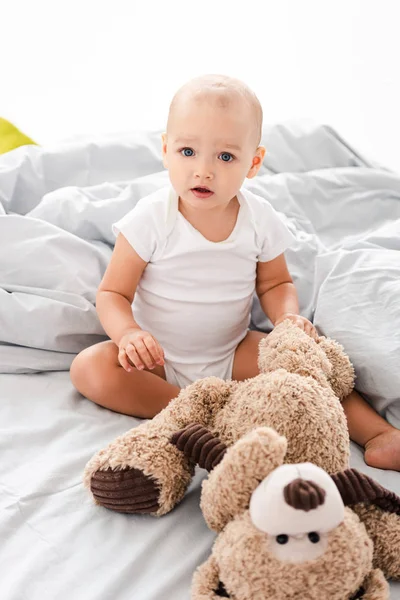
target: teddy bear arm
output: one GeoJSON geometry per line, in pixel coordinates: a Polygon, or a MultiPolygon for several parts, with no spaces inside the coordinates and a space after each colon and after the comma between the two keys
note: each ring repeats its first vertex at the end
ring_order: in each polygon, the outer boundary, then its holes
{"type": "Polygon", "coordinates": [[[393,513],[389,513],[374,505],[360,503],[351,507],[356,513],[365,526],[368,534],[374,543],[374,566],[382,570],[385,576],[390,579],[400,580],[400,557],[398,549],[400,548],[400,515],[393,513]]]}
{"type": "Polygon", "coordinates": [[[171,442],[171,438],[178,429],[194,421],[202,423],[212,422],[216,414],[229,398],[232,384],[215,377],[212,377],[197,381],[183,390],[167,407],[151,420],[136,427],[119,437],[94,455],[85,468],[84,478],[85,484],[91,491],[96,503],[116,511],[137,514],[145,513],[160,516],[170,511],[182,498],[193,476],[193,466],[171,442]]]}
{"type": "Polygon", "coordinates": [[[218,564],[212,554],[196,571],[193,577],[191,595],[191,600],[220,600],[221,595],[218,595],[217,591],[220,585],[218,564]]]}
{"type": "Polygon", "coordinates": [[[379,569],[373,569],[369,574],[364,581],[363,584],[364,593],[361,600],[389,600],[390,596],[390,591],[388,583],[385,578],[383,572],[379,569]]]}
{"type": "Polygon", "coordinates": [[[350,394],[354,387],[355,372],[349,358],[340,344],[333,340],[324,336],[320,336],[317,342],[319,348],[323,350],[331,364],[332,368],[331,372],[328,377],[329,383],[337,397],[342,401],[350,394]]]}
{"type": "Polygon", "coordinates": [[[208,479],[204,481],[202,485],[201,506],[204,518],[211,529],[220,532],[228,522],[247,508],[250,500],[251,495],[260,482],[274,469],[283,463],[287,446],[286,439],[278,435],[275,430],[267,427],[260,427],[250,432],[227,450],[222,460],[212,471],[208,479]]]}

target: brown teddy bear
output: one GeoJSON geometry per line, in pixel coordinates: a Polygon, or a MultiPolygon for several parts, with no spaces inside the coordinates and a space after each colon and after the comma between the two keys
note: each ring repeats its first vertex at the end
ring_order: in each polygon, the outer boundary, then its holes
{"type": "MultiPolygon", "coordinates": [[[[243,382],[225,381],[212,377],[199,380],[187,387],[157,416],[119,437],[90,460],[85,471],[85,483],[91,490],[96,502],[107,508],[126,513],[148,513],[158,517],[170,511],[183,497],[193,475],[196,461],[210,470],[220,459],[220,450],[232,445],[257,427],[269,426],[287,440],[286,463],[310,462],[332,474],[348,469],[349,439],[345,416],[340,401],[350,393],[354,383],[354,371],[341,346],[328,338],[320,337],[317,342],[290,321],[284,321],[260,342],[259,359],[260,375],[243,382]],[[173,436],[193,422],[206,428],[222,442],[215,445],[211,439],[212,450],[206,444],[202,449],[203,456],[197,454],[203,441],[193,438],[184,452],[170,442],[173,436]]],[[[362,519],[374,543],[375,566],[382,569],[386,576],[400,578],[400,559],[398,550],[400,537],[400,520],[396,514],[388,514],[378,507],[359,504],[353,507],[362,519]]],[[[266,472],[259,472],[260,480],[268,474],[270,466],[266,472]]]]}
{"type": "MultiPolygon", "coordinates": [[[[219,534],[215,542],[209,559],[198,568],[193,578],[192,600],[216,600],[221,597],[239,600],[285,600],[290,598],[344,600],[389,600],[389,587],[381,570],[373,567],[373,543],[360,519],[348,506],[360,503],[374,503],[384,509],[388,519],[394,521],[400,513],[400,498],[388,491],[368,477],[352,469],[330,476],[323,470],[310,463],[282,464],[287,450],[286,440],[270,428],[256,428],[228,449],[201,425],[192,425],[175,434],[173,442],[189,457],[193,457],[193,441],[197,440],[201,463],[207,462],[209,453],[218,447],[219,463],[203,483],[201,506],[208,525],[219,534]]],[[[397,545],[400,540],[398,528],[397,545]]]]}

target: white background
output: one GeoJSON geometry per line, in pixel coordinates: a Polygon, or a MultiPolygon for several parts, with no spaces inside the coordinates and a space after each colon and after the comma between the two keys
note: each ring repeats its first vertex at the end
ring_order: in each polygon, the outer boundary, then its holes
{"type": "Polygon", "coordinates": [[[398,0],[189,0],[152,1],[120,0],[0,0],[1,27],[0,44],[1,69],[0,115],[12,121],[41,145],[83,134],[164,128],[170,98],[178,87],[192,77],[205,73],[223,73],[243,79],[254,89],[263,104],[265,124],[297,117],[328,123],[361,152],[400,172],[398,144],[400,133],[400,43],[399,38],[400,4],[398,0]]]}

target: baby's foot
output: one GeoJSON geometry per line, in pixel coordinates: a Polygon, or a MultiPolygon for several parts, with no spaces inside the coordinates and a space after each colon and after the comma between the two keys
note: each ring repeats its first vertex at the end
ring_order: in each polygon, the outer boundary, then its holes
{"type": "Polygon", "coordinates": [[[373,467],[398,471],[400,471],[400,430],[395,428],[390,428],[370,440],[366,445],[364,458],[366,463],[373,467]]]}

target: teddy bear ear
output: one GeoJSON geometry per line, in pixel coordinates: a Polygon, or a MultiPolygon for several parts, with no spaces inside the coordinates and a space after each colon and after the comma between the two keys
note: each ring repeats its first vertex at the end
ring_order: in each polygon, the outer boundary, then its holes
{"type": "Polygon", "coordinates": [[[331,339],[329,339],[324,336],[320,336],[317,341],[318,346],[323,350],[332,367],[331,371],[328,375],[329,382],[335,394],[342,400],[348,396],[353,389],[355,376],[354,368],[344,350],[343,346],[331,339]]]}
{"type": "Polygon", "coordinates": [[[186,428],[179,431],[171,438],[171,442],[179,448],[191,462],[195,462],[211,471],[209,478],[203,481],[202,487],[201,506],[205,520],[210,528],[217,532],[222,531],[226,524],[248,507],[252,493],[263,479],[278,466],[283,463],[287,447],[286,439],[278,434],[275,430],[267,427],[258,427],[252,430],[228,448],[220,440],[200,424],[192,424],[186,428]]]}

